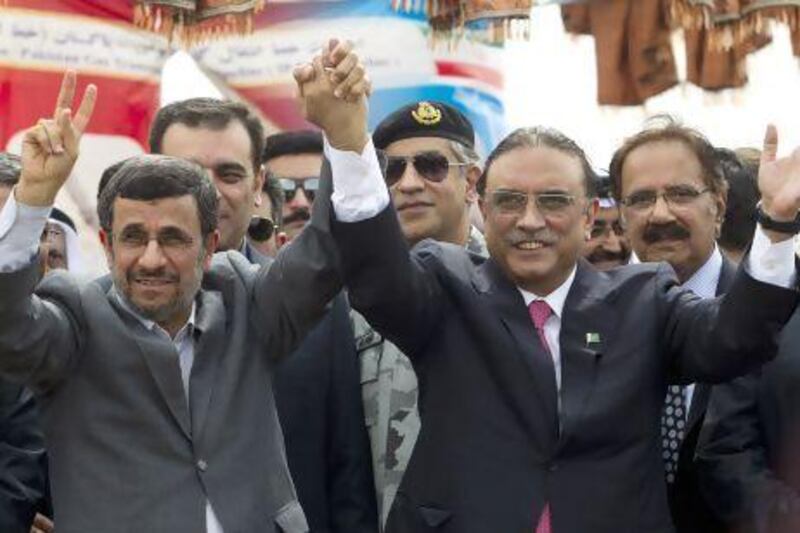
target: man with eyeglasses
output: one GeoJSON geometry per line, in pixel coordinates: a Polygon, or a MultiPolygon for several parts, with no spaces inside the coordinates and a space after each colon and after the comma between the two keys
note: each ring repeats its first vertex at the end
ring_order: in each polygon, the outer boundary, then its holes
{"type": "Polygon", "coordinates": [[[595,185],[597,196],[599,200],[599,207],[585,248],[584,257],[599,270],[605,270],[626,264],[630,261],[631,253],[630,245],[624,232],[619,205],[611,193],[610,180],[608,176],[597,176],[595,185]]]}
{"type": "MultiPolygon", "coordinates": [[[[597,209],[592,192],[592,170],[582,149],[562,134],[537,127],[515,131],[492,151],[478,185],[490,259],[484,260],[450,244],[427,240],[409,250],[370,144],[347,155],[351,172],[333,174],[334,236],[340,249],[351,304],[409,357],[419,378],[420,434],[387,522],[388,533],[429,531],[475,533],[491,531],[667,533],[673,530],[668,510],[658,422],[668,381],[724,380],[775,356],[775,333],[787,321],[797,304],[792,234],[799,230],[793,221],[800,206],[800,159],[776,159],[777,141],[771,128],[759,182],[764,200],[764,217],[748,258],[725,299],[703,301],[679,286],[669,265],[634,265],[599,273],[580,258],[597,209]]],[[[312,123],[320,106],[306,105],[312,123]]]]}
{"type": "MultiPolygon", "coordinates": [[[[276,366],[273,386],[289,467],[299,500],[312,531],[352,533],[371,533],[378,529],[367,433],[362,423],[363,413],[359,396],[358,368],[347,301],[341,294],[332,299],[329,309],[294,352],[276,366]]],[[[220,241],[217,251],[238,250],[253,264],[266,265],[273,260],[253,243],[269,241],[275,230],[274,219],[265,215],[263,188],[281,180],[280,175],[284,168],[276,168],[276,136],[266,138],[260,121],[244,104],[209,98],[196,98],[170,104],[158,111],[151,129],[150,142],[152,151],[195,161],[207,170],[218,192],[220,241]]],[[[297,237],[310,220],[310,203],[306,203],[303,216],[293,219],[285,208],[281,229],[287,232],[285,240],[297,237]]],[[[314,176],[314,191],[319,180],[322,158],[319,151],[302,171],[314,176]]],[[[321,142],[321,134],[315,132],[314,136],[321,142]]],[[[294,293],[299,301],[305,295],[294,293]]]]}
{"type": "MultiPolygon", "coordinates": [[[[643,262],[667,261],[675,271],[682,286],[703,298],[712,298],[723,294],[731,287],[737,266],[721,254],[717,242],[726,210],[727,186],[715,149],[699,132],[668,119],[656,121],[647,128],[625,141],[612,158],[610,171],[621,205],[627,233],[636,257],[643,262]]],[[[712,533],[721,529],[699,488],[694,460],[697,439],[704,419],[711,386],[704,383],[671,382],[667,391],[661,425],[663,455],[670,507],[674,523],[680,533],[712,533]]]]}
{"type": "MultiPolygon", "coordinates": [[[[411,247],[423,239],[433,239],[462,247],[475,254],[486,257],[487,253],[483,235],[469,222],[469,210],[477,198],[475,184],[480,173],[479,160],[474,148],[475,138],[473,128],[468,119],[454,107],[441,102],[416,102],[396,110],[379,123],[373,135],[374,144],[382,153],[385,177],[405,240],[411,247]]],[[[354,311],[352,315],[361,370],[362,394],[364,409],[372,447],[373,465],[381,524],[385,521],[409,461],[420,427],[418,408],[418,382],[410,361],[398,348],[375,331],[362,315],[354,311]]]]}

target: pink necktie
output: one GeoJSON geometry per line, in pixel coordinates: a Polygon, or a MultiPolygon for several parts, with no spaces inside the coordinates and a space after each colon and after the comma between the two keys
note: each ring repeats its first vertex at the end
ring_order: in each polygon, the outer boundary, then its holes
{"type": "MultiPolygon", "coordinates": [[[[541,344],[548,354],[551,355],[550,349],[545,336],[544,329],[544,324],[553,312],[550,306],[543,300],[533,300],[529,306],[529,313],[537,331],[541,344]]],[[[545,503],[534,533],[552,533],[551,522],[551,515],[549,503],[545,503]]]]}

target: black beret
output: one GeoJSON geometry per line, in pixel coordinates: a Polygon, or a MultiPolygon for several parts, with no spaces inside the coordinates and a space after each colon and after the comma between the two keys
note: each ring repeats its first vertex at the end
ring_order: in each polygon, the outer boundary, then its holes
{"type": "Polygon", "coordinates": [[[418,137],[439,137],[455,141],[474,149],[475,139],[473,127],[467,118],[459,111],[450,105],[440,102],[422,101],[402,107],[387,117],[378,125],[373,134],[373,142],[376,148],[384,149],[390,144],[399,140],[418,137]]]}
{"type": "Polygon", "coordinates": [[[277,133],[269,136],[266,139],[262,160],[265,163],[271,159],[286,155],[305,154],[321,154],[323,151],[323,144],[321,132],[309,130],[302,130],[300,131],[289,131],[277,133]]]}

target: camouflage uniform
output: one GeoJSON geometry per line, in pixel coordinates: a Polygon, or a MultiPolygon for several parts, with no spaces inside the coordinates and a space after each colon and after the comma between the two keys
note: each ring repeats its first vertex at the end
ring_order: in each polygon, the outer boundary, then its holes
{"type": "MultiPolygon", "coordinates": [[[[410,361],[395,345],[385,339],[368,324],[364,317],[354,310],[351,314],[360,366],[362,394],[366,424],[370,438],[379,517],[382,530],[409,460],[420,429],[420,420],[417,408],[417,379],[410,361]]],[[[484,256],[488,256],[484,236],[472,226],[466,248],[471,252],[484,256]]]]}

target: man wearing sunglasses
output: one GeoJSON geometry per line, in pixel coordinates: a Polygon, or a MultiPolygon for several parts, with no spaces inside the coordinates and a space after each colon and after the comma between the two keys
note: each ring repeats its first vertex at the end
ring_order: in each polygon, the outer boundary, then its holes
{"type": "Polygon", "coordinates": [[[619,206],[611,193],[610,180],[608,176],[597,176],[596,183],[596,191],[599,201],[599,208],[587,242],[584,257],[599,270],[605,270],[626,264],[630,261],[631,253],[630,245],[624,231],[619,206]]]}
{"type": "MultiPolygon", "coordinates": [[[[704,299],[725,294],[733,282],[737,266],[721,254],[717,241],[726,210],[727,186],[715,149],[700,133],[666,118],[657,120],[647,128],[628,139],[616,152],[611,162],[611,171],[631,245],[639,260],[643,262],[667,261],[675,271],[681,284],[704,299]]],[[[673,383],[668,388],[661,423],[663,455],[672,518],[679,532],[694,533],[722,531],[700,491],[694,459],[697,440],[704,419],[711,388],[709,384],[687,384],[673,383]]]]}
{"type": "MultiPolygon", "coordinates": [[[[476,200],[475,183],[480,173],[479,161],[474,146],[474,131],[468,119],[454,107],[440,102],[417,102],[398,109],[378,124],[373,136],[375,147],[382,151],[385,180],[390,192],[404,236],[410,247],[424,239],[432,239],[457,245],[483,256],[487,255],[484,237],[469,221],[469,210],[476,200]]],[[[367,425],[372,446],[373,464],[381,523],[385,521],[406,468],[420,428],[417,406],[418,382],[410,361],[395,345],[381,337],[360,314],[354,311],[352,315],[361,369],[362,394],[367,425]]]]}
{"type": "Polygon", "coordinates": [[[248,228],[247,237],[249,244],[260,253],[267,257],[275,257],[279,249],[287,240],[287,234],[281,230],[282,220],[282,210],[284,202],[284,193],[278,180],[267,171],[262,190],[262,200],[261,205],[256,206],[248,228]]]}
{"type": "Polygon", "coordinates": [[[322,135],[317,131],[301,130],[276,133],[267,137],[264,154],[264,164],[268,173],[273,176],[280,186],[284,194],[282,213],[283,218],[282,229],[285,233],[288,241],[292,240],[310,220],[310,212],[319,184],[319,176],[323,153],[322,135]]]}

